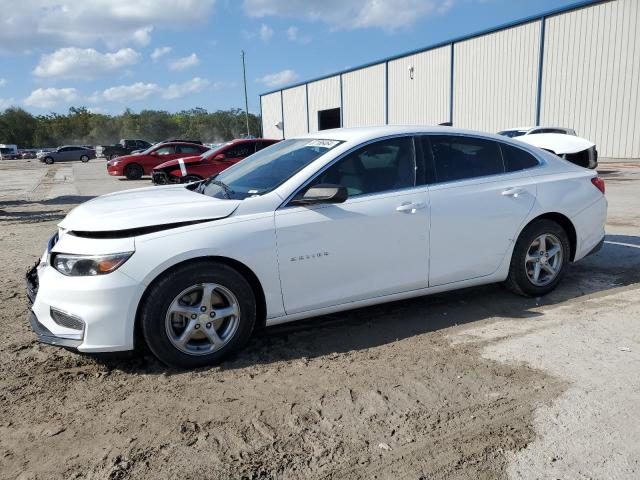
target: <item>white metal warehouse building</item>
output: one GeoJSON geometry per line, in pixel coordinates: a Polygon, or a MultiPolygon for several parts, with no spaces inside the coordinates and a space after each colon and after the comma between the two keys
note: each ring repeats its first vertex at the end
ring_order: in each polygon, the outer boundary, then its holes
{"type": "Polygon", "coordinates": [[[570,127],[597,144],[600,158],[640,158],[640,0],[589,0],[486,31],[434,45],[369,64],[262,94],[260,100],[264,136],[268,138],[287,138],[327,128],[391,124],[436,124],[450,122],[456,127],[492,132],[514,127],[541,125],[570,127]]]}

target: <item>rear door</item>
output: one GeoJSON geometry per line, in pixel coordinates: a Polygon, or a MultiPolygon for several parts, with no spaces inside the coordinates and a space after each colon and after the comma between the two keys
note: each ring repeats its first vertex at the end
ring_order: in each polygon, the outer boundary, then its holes
{"type": "Polygon", "coordinates": [[[425,135],[422,139],[426,160],[433,162],[434,180],[429,189],[431,205],[430,254],[430,269],[429,286],[435,286],[490,275],[497,270],[521,226],[535,202],[536,187],[528,172],[528,168],[539,165],[537,160],[525,151],[509,146],[503,151],[500,142],[477,137],[453,135],[425,135]],[[518,156],[519,151],[525,156],[524,160],[518,156]]]}

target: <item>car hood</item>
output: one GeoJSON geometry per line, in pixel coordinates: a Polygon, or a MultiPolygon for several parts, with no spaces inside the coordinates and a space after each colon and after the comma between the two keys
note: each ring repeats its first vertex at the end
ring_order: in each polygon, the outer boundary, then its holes
{"type": "Polygon", "coordinates": [[[165,162],[155,167],[154,166],[154,170],[163,170],[167,168],[179,168],[180,160],[186,165],[195,164],[200,163],[202,160],[201,156],[193,156],[191,157],[184,157],[180,159],[176,159],[165,162]]]}
{"type": "Polygon", "coordinates": [[[86,202],[73,209],[59,225],[62,229],[87,232],[108,232],[181,223],[220,219],[231,215],[242,201],[217,199],[188,190],[182,185],[161,187],[150,187],[113,193],[101,196],[86,202]]]}
{"type": "Polygon", "coordinates": [[[586,150],[594,146],[594,143],[586,139],[572,135],[548,133],[537,134],[521,136],[514,139],[542,149],[554,151],[553,152],[558,155],[571,154],[586,150]]]}

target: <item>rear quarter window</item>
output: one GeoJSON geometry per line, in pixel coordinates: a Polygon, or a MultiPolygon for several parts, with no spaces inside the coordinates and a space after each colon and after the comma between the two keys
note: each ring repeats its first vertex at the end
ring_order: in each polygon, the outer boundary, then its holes
{"type": "Polygon", "coordinates": [[[501,147],[506,172],[513,172],[530,168],[532,168],[539,165],[539,161],[531,154],[519,148],[510,145],[502,144],[501,147]]]}

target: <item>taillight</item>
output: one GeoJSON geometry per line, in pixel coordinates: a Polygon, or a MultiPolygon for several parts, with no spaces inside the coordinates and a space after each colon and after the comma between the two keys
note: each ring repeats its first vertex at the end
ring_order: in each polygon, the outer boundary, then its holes
{"type": "Polygon", "coordinates": [[[597,177],[592,177],[591,180],[592,184],[602,192],[602,194],[605,194],[605,184],[604,180],[599,177],[595,176],[597,177]]]}

